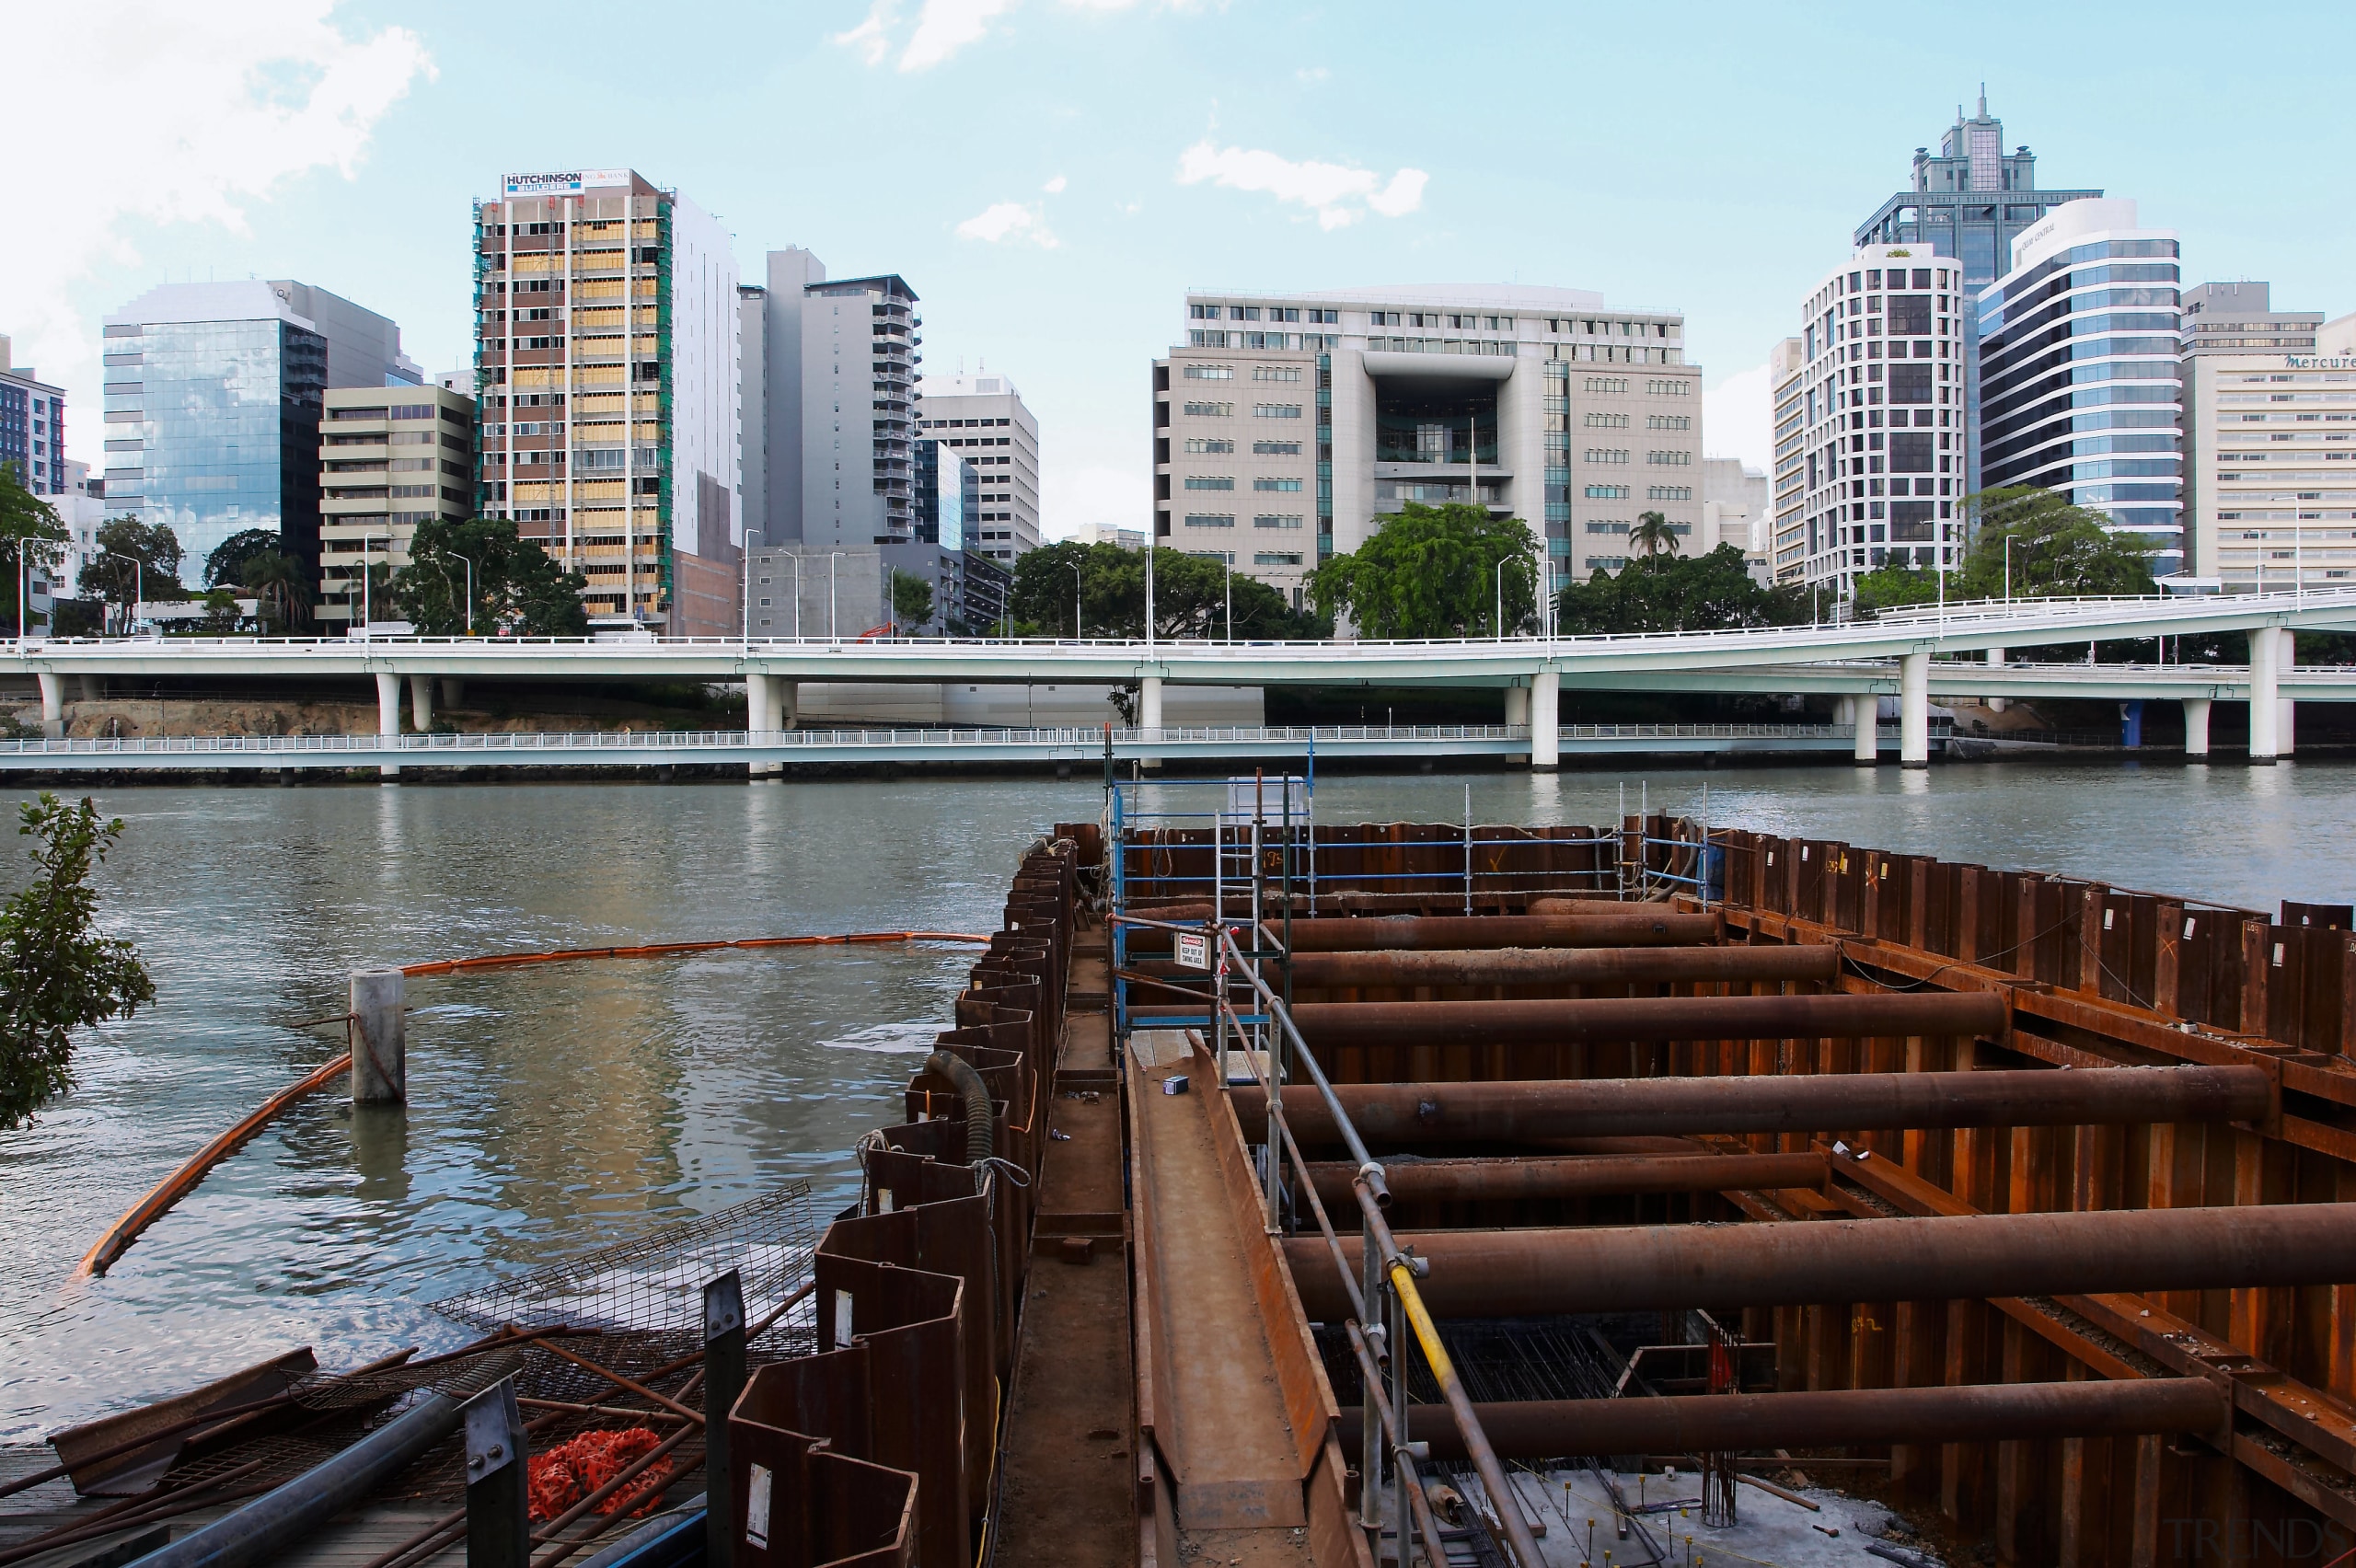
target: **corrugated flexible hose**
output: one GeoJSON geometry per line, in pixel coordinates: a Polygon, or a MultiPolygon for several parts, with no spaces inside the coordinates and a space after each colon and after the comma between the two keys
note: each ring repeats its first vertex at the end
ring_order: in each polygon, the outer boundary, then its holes
{"type": "Polygon", "coordinates": [[[978,1072],[970,1064],[946,1051],[935,1050],[926,1058],[925,1070],[947,1078],[955,1088],[964,1110],[966,1125],[964,1163],[974,1165],[995,1156],[991,1098],[978,1072]]]}

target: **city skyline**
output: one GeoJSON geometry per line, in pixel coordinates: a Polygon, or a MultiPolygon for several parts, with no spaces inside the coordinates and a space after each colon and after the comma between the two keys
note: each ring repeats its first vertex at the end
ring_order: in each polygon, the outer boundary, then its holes
{"type": "MultiPolygon", "coordinates": [[[[1625,308],[1682,314],[1705,379],[1707,454],[1767,466],[1767,353],[1797,328],[1792,302],[1842,255],[1857,221],[1908,181],[1911,159],[1987,87],[1990,110],[2038,155],[2040,184],[2104,188],[2183,236],[2186,282],[2264,276],[2283,297],[2341,310],[2333,266],[2350,220],[2317,204],[2297,149],[2345,141],[2350,110],[2185,53],[2109,64],[2096,11],[2044,18],[2049,50],[1988,60],[1929,26],[1876,17],[1878,37],[1910,54],[1909,89],[1800,121],[1791,112],[1811,45],[1785,19],[1727,9],[1672,55],[1635,19],[1496,9],[1492,25],[1434,37],[1403,8],[1240,14],[1208,6],[968,0],[811,7],[786,16],[715,6],[633,57],[653,84],[626,131],[586,117],[573,90],[612,69],[585,41],[547,40],[547,69],[529,81],[504,72],[486,17],[454,7],[274,1],[223,21],[124,4],[23,19],[45,58],[69,63],[29,88],[57,121],[87,121],[101,64],[119,88],[168,103],[133,142],[91,124],[63,166],[68,183],[87,190],[39,247],[0,261],[0,330],[69,394],[69,456],[98,464],[98,323],[108,310],[160,281],[300,276],[387,313],[428,373],[463,363],[471,329],[468,202],[505,170],[609,161],[694,195],[732,232],[740,266],[787,244],[816,246],[844,276],[898,271],[927,299],[929,367],[1003,371],[1039,414],[1045,533],[1143,526],[1151,514],[1150,424],[1134,367],[1170,345],[1169,300],[1201,290],[1285,292],[1486,282],[1594,290],[1625,308]],[[918,173],[819,133],[884,95],[906,106],[910,131],[935,148],[987,127],[971,159],[933,154],[918,173]],[[1581,81],[1576,96],[1453,91],[1452,87],[1553,62],[1581,81]],[[2165,102],[2177,135],[2156,140],[2130,104],[2165,102]],[[1684,89],[1663,101],[1646,82],[1646,60],[1684,89]]],[[[2356,29],[2337,11],[2281,10],[2278,30],[2325,52],[2356,29]]],[[[2147,25],[2200,31],[2197,12],[2138,13],[2147,25]]]]}

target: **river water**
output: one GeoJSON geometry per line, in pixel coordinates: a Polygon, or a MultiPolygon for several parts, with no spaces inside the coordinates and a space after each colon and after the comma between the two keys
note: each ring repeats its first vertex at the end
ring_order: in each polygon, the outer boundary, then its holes
{"type": "MultiPolygon", "coordinates": [[[[862,929],[990,930],[1022,847],[1053,821],[1095,818],[1103,793],[1085,778],[744,784],[121,789],[100,798],[129,829],[101,874],[106,924],[138,941],[157,981],[158,1003],[134,1020],[91,1031],[79,1054],[80,1088],[29,1128],[0,1137],[0,1442],[19,1441],[305,1343],[329,1366],[461,1337],[423,1303],[807,1176],[832,1211],[849,1190],[857,1136],[897,1117],[898,1088],[950,1009],[971,953],[948,948],[794,949],[490,971],[410,982],[409,1106],[356,1114],[335,1090],[304,1102],[216,1170],[101,1280],[75,1280],[74,1264],[110,1223],[189,1154],[341,1044],[340,1032],[291,1025],[343,1009],[347,971],[490,951],[862,929]]],[[[1318,820],[1479,821],[1609,824],[1624,798],[1711,820],[2268,907],[2282,897],[2339,902],[2356,896],[2356,839],[2347,829],[2356,765],[2316,761],[2276,767],[2004,761],[1911,773],[1822,767],[1717,771],[1323,777],[1316,793],[1318,820]]]]}

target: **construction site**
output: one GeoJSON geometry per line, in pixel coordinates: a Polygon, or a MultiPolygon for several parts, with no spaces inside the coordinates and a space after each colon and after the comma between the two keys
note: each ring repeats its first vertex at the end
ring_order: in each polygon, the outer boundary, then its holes
{"type": "Polygon", "coordinates": [[[2356,948],[2348,905],[2252,909],[1641,812],[1589,827],[1317,823],[1308,779],[1108,782],[1101,821],[1057,824],[1021,858],[1001,916],[893,1124],[862,1140],[858,1200],[822,1221],[803,1187],[439,1305],[482,1336],[460,1349],[327,1374],[300,1353],[14,1452],[0,1477],[0,1568],[238,1568],[266,1562],[490,1568],[1013,1564],[1623,1565],[2329,1563],[2356,1547],[2356,948]]]}

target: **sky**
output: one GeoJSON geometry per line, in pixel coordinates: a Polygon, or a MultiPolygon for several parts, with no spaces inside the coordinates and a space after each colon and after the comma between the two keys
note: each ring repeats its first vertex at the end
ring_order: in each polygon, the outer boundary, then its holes
{"type": "Polygon", "coordinates": [[[2278,308],[2356,310],[2356,210],[2348,200],[2356,100],[2299,63],[2349,58],[2356,6],[2263,5],[2222,27],[2212,6],[1980,3],[1969,15],[1886,5],[1299,5],[1207,0],[860,0],[527,6],[432,0],[0,1],[15,125],[40,125],[41,216],[0,245],[0,323],[17,361],[68,387],[69,455],[98,466],[100,320],[157,282],[286,276],[332,290],[398,320],[409,352],[431,372],[465,363],[470,334],[470,205],[510,171],[629,166],[721,216],[749,282],[769,248],[806,245],[839,277],[898,271],[921,297],[927,368],[1005,373],[1040,421],[1045,531],[1057,536],[1149,518],[1149,362],[1183,332],[1186,289],[1339,289],[1375,284],[1517,282],[1599,290],[1611,305],[1685,313],[1690,359],[1704,366],[1706,451],[1767,466],[1766,355],[1798,322],[1798,301],[1983,84],[2009,142],[2036,151],[2039,183],[2137,198],[2143,223],[2183,232],[2186,281],[2269,279],[2278,308]]]}

